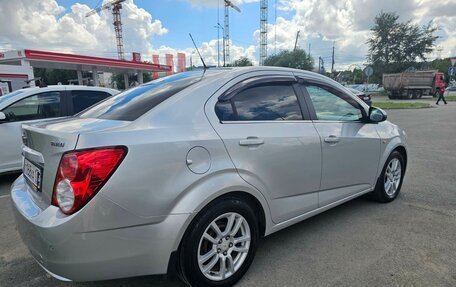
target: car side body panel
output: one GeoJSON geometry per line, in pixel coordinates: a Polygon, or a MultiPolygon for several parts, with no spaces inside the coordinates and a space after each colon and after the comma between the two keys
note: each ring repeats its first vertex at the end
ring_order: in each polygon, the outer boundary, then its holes
{"type": "MultiPolygon", "coordinates": [[[[234,121],[221,123],[215,112],[215,106],[219,98],[231,87],[244,81],[250,81],[255,78],[273,76],[294,76],[290,72],[265,72],[263,73],[247,73],[233,79],[225,89],[220,89],[206,103],[205,112],[211,124],[222,139],[231,159],[239,174],[245,181],[254,186],[266,196],[270,203],[272,221],[276,223],[284,221],[314,209],[318,207],[318,192],[320,188],[321,174],[321,146],[319,136],[312,122],[307,120],[287,121],[250,121],[244,122],[234,121]],[[242,146],[241,141],[256,138],[265,142],[257,146],[242,146]]],[[[275,79],[271,78],[271,84],[275,79]]]]}
{"type": "Polygon", "coordinates": [[[324,206],[332,202],[371,188],[376,184],[377,164],[380,157],[380,141],[375,124],[352,122],[327,122],[319,121],[314,123],[317,130],[322,138],[322,156],[323,160],[322,181],[319,202],[319,206],[324,206]],[[339,142],[335,143],[326,143],[325,139],[332,136],[338,137],[339,142]]]}

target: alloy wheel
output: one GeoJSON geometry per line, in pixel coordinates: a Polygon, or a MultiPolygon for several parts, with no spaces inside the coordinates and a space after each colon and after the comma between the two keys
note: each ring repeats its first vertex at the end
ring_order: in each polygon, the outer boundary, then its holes
{"type": "Polygon", "coordinates": [[[388,163],[388,165],[385,172],[384,181],[384,189],[386,193],[389,197],[393,197],[397,191],[400,185],[400,182],[402,178],[402,173],[401,164],[399,160],[400,159],[394,158],[388,163]]]}
{"type": "Polygon", "coordinates": [[[249,251],[251,240],[251,234],[249,225],[246,219],[241,215],[234,212],[230,212],[219,216],[211,222],[204,232],[200,240],[198,248],[198,266],[206,278],[215,281],[225,280],[237,272],[242,265],[247,257],[249,251]]]}

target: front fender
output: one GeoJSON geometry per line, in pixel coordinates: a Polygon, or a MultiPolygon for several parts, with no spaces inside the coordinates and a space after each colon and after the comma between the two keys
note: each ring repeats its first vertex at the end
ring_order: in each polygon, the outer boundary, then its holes
{"type": "Polygon", "coordinates": [[[385,122],[385,124],[379,124],[377,129],[381,139],[382,147],[381,155],[379,161],[378,171],[377,174],[377,178],[380,176],[384,166],[389,156],[393,151],[399,147],[405,148],[406,154],[408,153],[407,148],[407,142],[406,133],[401,129],[395,125],[389,122],[385,122]]]}

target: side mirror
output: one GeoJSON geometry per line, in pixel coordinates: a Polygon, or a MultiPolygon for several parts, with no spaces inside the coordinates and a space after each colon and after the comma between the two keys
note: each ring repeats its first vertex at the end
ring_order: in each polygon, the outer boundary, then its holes
{"type": "Polygon", "coordinates": [[[387,118],[387,113],[383,110],[379,108],[374,107],[370,107],[369,112],[369,121],[373,123],[377,123],[385,121],[387,118]]]}
{"type": "Polygon", "coordinates": [[[7,121],[7,117],[5,113],[1,112],[0,113],[0,122],[4,122],[7,121]]]}

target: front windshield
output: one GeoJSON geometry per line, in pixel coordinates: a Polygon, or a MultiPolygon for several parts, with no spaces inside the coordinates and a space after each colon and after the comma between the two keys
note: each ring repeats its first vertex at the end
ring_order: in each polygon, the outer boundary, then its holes
{"type": "Polygon", "coordinates": [[[203,75],[203,71],[192,71],[177,74],[152,81],[143,85],[122,92],[105,100],[78,114],[79,117],[129,121],[133,121],[151,109],[170,97],[197,82],[200,81],[203,75]]]}
{"type": "Polygon", "coordinates": [[[16,96],[23,93],[25,91],[19,90],[12,92],[7,94],[3,96],[0,96],[0,104],[7,101],[8,100],[15,97],[16,96]]]}

